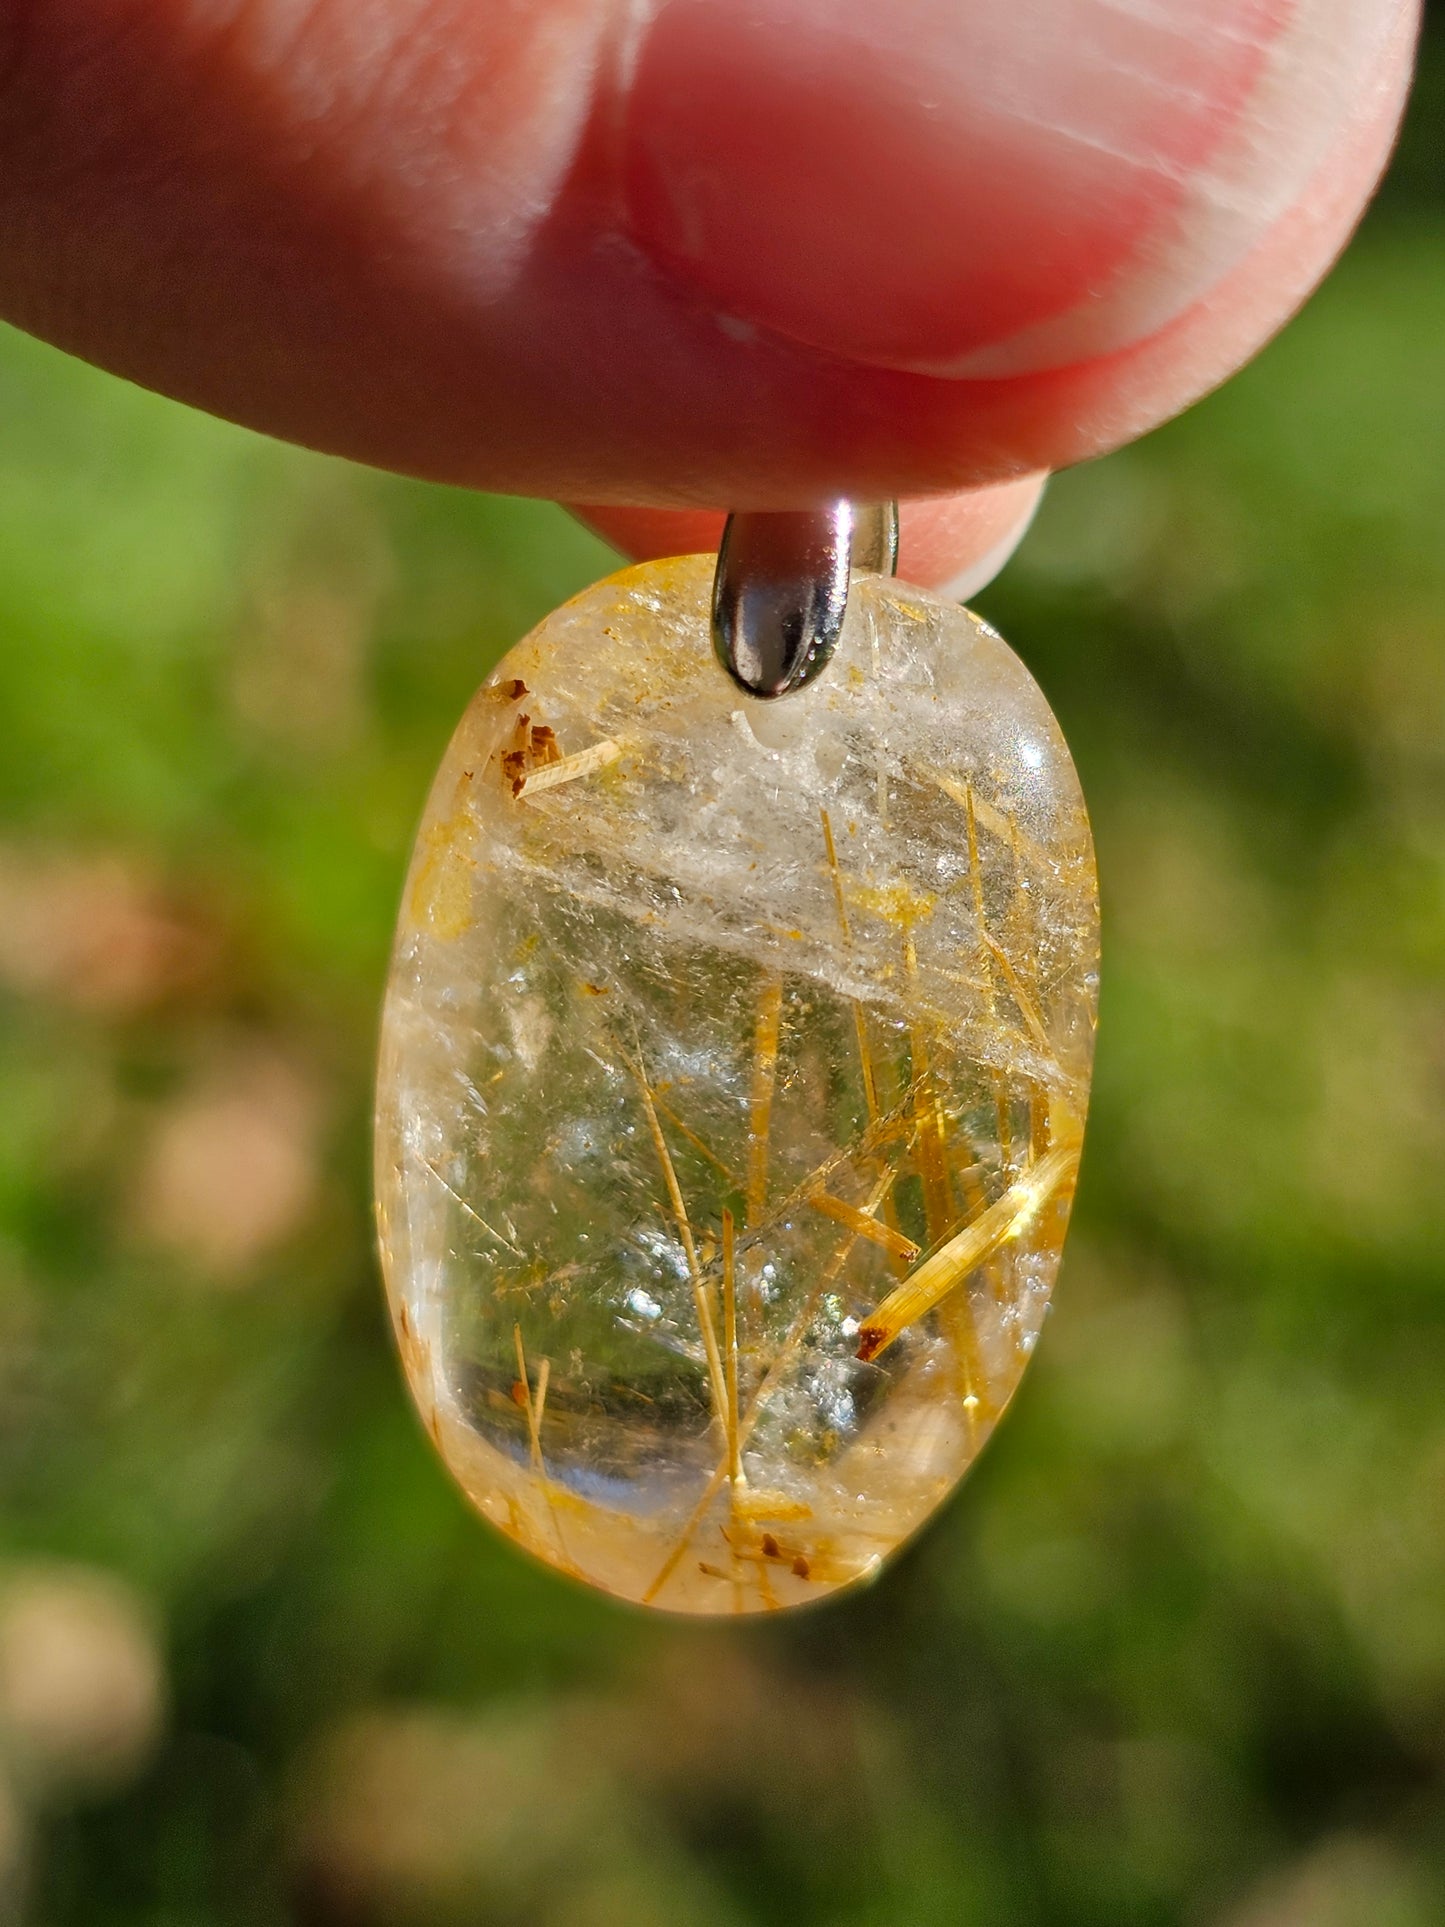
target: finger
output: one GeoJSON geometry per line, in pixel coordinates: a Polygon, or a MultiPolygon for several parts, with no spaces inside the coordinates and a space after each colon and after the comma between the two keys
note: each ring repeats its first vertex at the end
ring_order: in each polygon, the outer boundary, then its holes
{"type": "Polygon", "coordinates": [[[0,21],[0,305],[19,324],[129,376],[272,433],[434,478],[588,501],[786,506],[844,493],[867,499],[949,492],[1057,466],[1136,434],[1216,381],[1281,323],[1347,236],[1387,152],[1409,70],[1414,0],[1154,0],[1144,9],[1097,0],[902,0],[887,10],[863,0],[680,0],[639,8],[617,0],[548,0],[484,7],[462,0],[33,0],[0,21]]]}
{"type": "Polygon", "coordinates": [[[632,230],[654,254],[728,313],[855,361],[947,375],[1007,377],[1116,350],[1157,331],[1219,280],[1303,194],[1349,113],[1360,74],[1374,72],[1400,7],[1369,0],[1172,0],[1127,10],[1112,0],[1065,0],[1012,8],[927,0],[885,10],[874,0],[777,0],[742,10],[731,0],[672,0],[645,37],[630,98],[626,185],[632,230]]]}
{"type": "MultiPolygon", "coordinates": [[[[956,496],[903,504],[900,513],[899,577],[964,599],[990,582],[1013,553],[1034,517],[1047,478],[1036,476],[956,496]]],[[[575,505],[572,513],[633,560],[716,550],[725,518],[717,512],[575,505]]]]}

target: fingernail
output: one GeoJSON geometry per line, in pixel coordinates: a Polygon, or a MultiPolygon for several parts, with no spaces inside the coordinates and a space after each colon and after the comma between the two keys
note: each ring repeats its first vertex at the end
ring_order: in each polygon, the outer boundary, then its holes
{"type": "Polygon", "coordinates": [[[1246,246],[1210,197],[1206,221],[1190,199],[1218,166],[1230,165],[1237,226],[1254,218],[1239,173],[1280,171],[1280,142],[1304,145],[1309,129],[1260,127],[1251,120],[1251,101],[1282,58],[1313,58],[1318,33],[1300,28],[1313,0],[1154,0],[1148,9],[1087,0],[667,0],[644,33],[628,103],[625,186],[630,233],[653,259],[727,315],[783,333],[816,349],[865,363],[939,373],[1014,372],[1009,363],[1068,359],[1072,316],[1093,324],[1093,349],[1148,319],[1163,275],[1188,280],[1190,220],[1202,255],[1246,246]]]}
{"type": "Polygon", "coordinates": [[[991,584],[1011,560],[1031,528],[1037,514],[1042,495],[1042,489],[1019,511],[1011,526],[967,566],[953,574],[939,589],[939,593],[951,600],[966,603],[991,584]]]}
{"type": "Polygon", "coordinates": [[[901,538],[898,573],[903,580],[934,588],[953,599],[964,600],[991,581],[1008,560],[1035,516],[1048,477],[1036,474],[947,497],[901,504],[901,538]]]}

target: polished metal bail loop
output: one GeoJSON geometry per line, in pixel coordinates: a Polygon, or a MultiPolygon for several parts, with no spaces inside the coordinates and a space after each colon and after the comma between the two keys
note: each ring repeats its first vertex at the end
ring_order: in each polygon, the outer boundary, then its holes
{"type": "Polygon", "coordinates": [[[712,605],[712,634],[716,656],[737,685],[750,696],[769,700],[800,689],[825,669],[840,639],[852,571],[892,574],[896,568],[898,539],[897,503],[860,508],[844,500],[817,511],[741,512],[729,516],[719,550],[712,605]]]}

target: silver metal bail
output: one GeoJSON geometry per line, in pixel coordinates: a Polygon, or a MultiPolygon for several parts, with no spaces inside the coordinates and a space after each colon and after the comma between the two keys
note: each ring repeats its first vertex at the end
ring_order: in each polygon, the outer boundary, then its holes
{"type": "Polygon", "coordinates": [[[896,568],[898,540],[897,503],[859,508],[844,500],[820,510],[790,512],[742,512],[729,515],[719,550],[712,605],[712,636],[717,657],[739,688],[752,697],[772,699],[802,688],[827,666],[841,635],[852,571],[892,574],[896,568]]]}

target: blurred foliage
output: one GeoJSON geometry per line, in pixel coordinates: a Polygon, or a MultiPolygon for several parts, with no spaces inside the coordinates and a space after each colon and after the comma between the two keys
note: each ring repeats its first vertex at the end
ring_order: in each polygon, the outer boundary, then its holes
{"type": "Polygon", "coordinates": [[[792,1622],[721,1631],[632,1616],[532,1568],[466,1513],[413,1423],[384,1330],[365,1191],[373,1029],[406,844],[432,768],[472,686],[509,641],[604,566],[605,551],[551,508],[425,489],[282,448],[153,399],[11,334],[0,352],[0,1914],[53,1927],[263,1927],[282,1922],[647,1927],[653,1922],[1070,1927],[1426,1927],[1445,1918],[1445,970],[1445,240],[1438,127],[1445,68],[1435,49],[1388,193],[1327,290],[1252,370],[1149,443],[1055,484],[1035,534],[984,605],[1036,668],[1074,745],[1098,828],[1108,938],[1099,1077],[1084,1184],[1055,1316],[1016,1409],[958,1502],[874,1590],[792,1622]]]}

